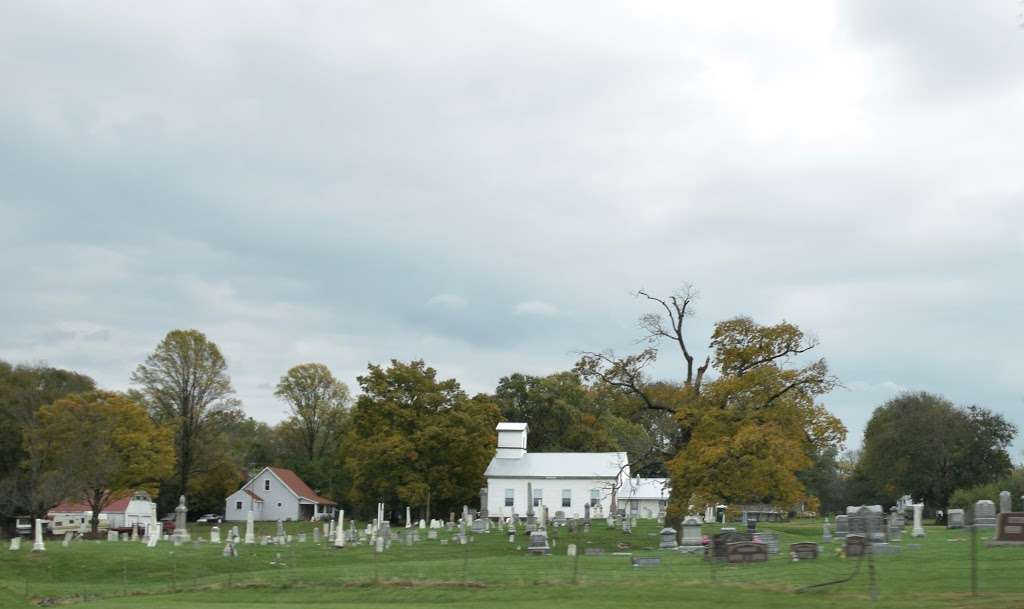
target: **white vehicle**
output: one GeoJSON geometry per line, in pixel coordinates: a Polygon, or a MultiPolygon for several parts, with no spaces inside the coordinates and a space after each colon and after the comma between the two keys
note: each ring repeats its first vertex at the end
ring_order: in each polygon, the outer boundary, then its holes
{"type": "Polygon", "coordinates": [[[219,515],[213,514],[205,514],[196,520],[197,523],[204,523],[219,524],[223,522],[223,517],[219,515]]]}

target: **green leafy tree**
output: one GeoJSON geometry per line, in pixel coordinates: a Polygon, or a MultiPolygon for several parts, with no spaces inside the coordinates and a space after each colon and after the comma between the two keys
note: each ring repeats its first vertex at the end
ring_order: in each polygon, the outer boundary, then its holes
{"type": "Polygon", "coordinates": [[[958,407],[941,396],[925,392],[914,392],[901,395],[876,408],[865,429],[862,452],[857,468],[859,474],[880,501],[892,503],[903,494],[909,494],[931,506],[945,508],[954,490],[993,482],[1008,474],[1012,467],[1007,449],[1016,434],[1016,427],[1000,416],[980,407],[958,407]]]}
{"type": "Polygon", "coordinates": [[[166,335],[156,348],[132,374],[132,382],[138,386],[154,419],[161,424],[170,426],[175,432],[174,442],[176,451],[175,478],[176,495],[187,495],[191,492],[190,482],[193,475],[202,474],[211,462],[210,449],[219,448],[213,440],[230,420],[225,414],[238,409],[239,403],[234,397],[234,391],[227,370],[227,364],[218,347],[201,332],[194,330],[173,330],[166,335]]]}
{"type": "Polygon", "coordinates": [[[159,482],[173,472],[174,454],[170,430],[155,426],[144,408],[122,395],[103,391],[71,395],[39,409],[39,427],[30,436],[30,452],[39,452],[47,469],[69,476],[69,499],[82,498],[92,511],[91,529],[96,532],[100,513],[113,501],[136,490],[146,490],[155,494],[159,482]]]}
{"type": "Polygon", "coordinates": [[[607,427],[615,415],[595,398],[594,394],[575,372],[561,372],[544,377],[530,376],[516,373],[500,379],[493,399],[498,405],[504,420],[528,423],[529,427],[528,450],[534,452],[593,452],[618,450],[619,446],[607,427]]]}
{"type": "Polygon", "coordinates": [[[38,428],[38,409],[70,394],[95,390],[95,383],[91,378],[76,372],[39,365],[13,365],[0,360],[0,425],[5,431],[0,437],[0,516],[8,526],[13,522],[13,517],[25,514],[41,518],[52,507],[67,497],[69,476],[46,470],[38,454],[28,452],[26,438],[38,428]]]}
{"type": "Polygon", "coordinates": [[[400,505],[423,506],[425,519],[437,508],[454,508],[473,499],[484,480],[482,475],[494,453],[495,439],[494,427],[499,419],[498,408],[483,397],[470,399],[454,379],[438,380],[436,371],[421,361],[406,363],[393,360],[388,368],[370,364],[367,374],[358,378],[362,392],[353,407],[342,459],[351,481],[350,500],[354,505],[367,510],[378,500],[396,508],[400,505]]]}
{"type": "Polygon", "coordinates": [[[274,395],[289,405],[290,417],[277,426],[275,430],[286,452],[285,463],[300,474],[304,480],[329,493],[334,491],[331,484],[336,470],[331,464],[339,446],[347,416],[347,407],[350,400],[348,387],[336,378],[324,364],[308,363],[292,367],[280,380],[274,395]]]}

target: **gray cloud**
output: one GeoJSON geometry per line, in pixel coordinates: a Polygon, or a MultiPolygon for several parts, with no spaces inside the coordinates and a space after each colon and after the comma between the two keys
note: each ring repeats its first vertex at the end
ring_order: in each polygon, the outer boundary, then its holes
{"type": "MultiPolygon", "coordinates": [[[[291,364],[322,360],[352,385],[367,363],[421,357],[474,390],[490,390],[500,376],[516,371],[546,373],[570,366],[578,349],[635,348],[638,287],[667,292],[690,280],[703,292],[693,324],[695,345],[706,344],[713,321],[744,313],[766,323],[786,318],[819,335],[824,354],[847,386],[827,402],[849,425],[854,446],[872,408],[903,388],[932,390],[994,408],[1024,426],[1018,315],[1024,302],[1019,276],[1024,249],[1019,104],[1024,82],[1014,62],[1024,38],[1014,25],[1013,8],[977,3],[840,3],[795,1],[743,7],[594,3],[548,5],[343,3],[255,8],[247,4],[182,4],[162,10],[102,3],[74,6],[16,2],[0,27],[0,71],[6,79],[0,100],[0,277],[10,289],[0,303],[0,357],[77,367],[111,388],[127,386],[129,373],[169,328],[199,327],[222,346],[250,414],[275,421],[285,412],[268,390],[291,364]]],[[[679,369],[668,351],[652,372],[669,377],[679,369]]]]}

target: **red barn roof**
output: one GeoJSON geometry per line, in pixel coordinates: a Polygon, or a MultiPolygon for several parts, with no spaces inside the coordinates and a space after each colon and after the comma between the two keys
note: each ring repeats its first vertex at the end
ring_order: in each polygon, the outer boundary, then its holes
{"type": "MultiPolygon", "coordinates": [[[[90,511],[93,509],[83,500],[81,503],[63,502],[50,510],[50,512],[57,513],[77,513],[90,511]]],[[[124,513],[129,505],[134,493],[129,493],[116,499],[104,508],[101,513],[124,513]]]]}
{"type": "Polygon", "coordinates": [[[336,505],[336,503],[326,498],[320,496],[309,487],[296,473],[289,469],[274,467],[268,467],[278,478],[298,496],[318,504],[336,505]]]}

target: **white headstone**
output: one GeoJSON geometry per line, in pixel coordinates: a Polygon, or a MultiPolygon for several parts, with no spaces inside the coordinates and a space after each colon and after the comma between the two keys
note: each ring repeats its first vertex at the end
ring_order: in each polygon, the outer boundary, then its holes
{"type": "Polygon", "coordinates": [[[210,542],[219,544],[221,541],[220,530],[218,526],[212,526],[210,533],[210,542]]]}
{"type": "Polygon", "coordinates": [[[923,537],[926,535],[922,525],[923,503],[913,504],[914,517],[912,533],[912,537],[923,537]]]}
{"type": "Polygon", "coordinates": [[[32,550],[34,552],[41,551],[45,551],[45,546],[43,538],[43,524],[45,521],[41,519],[35,519],[35,527],[34,531],[35,535],[35,541],[32,550]]]}
{"type": "Polygon", "coordinates": [[[245,536],[244,541],[245,544],[251,544],[255,543],[254,528],[254,515],[252,509],[249,509],[247,513],[246,526],[245,536]]]}
{"type": "Polygon", "coordinates": [[[334,548],[343,548],[345,545],[344,510],[339,510],[337,526],[335,528],[334,548]]]}
{"type": "Polygon", "coordinates": [[[1001,513],[1008,512],[1012,511],[1012,507],[1011,492],[1004,490],[999,493],[999,512],[1001,513]]]}
{"type": "Polygon", "coordinates": [[[10,542],[9,551],[19,551],[21,544],[21,538],[17,536],[10,538],[10,542]]]}

